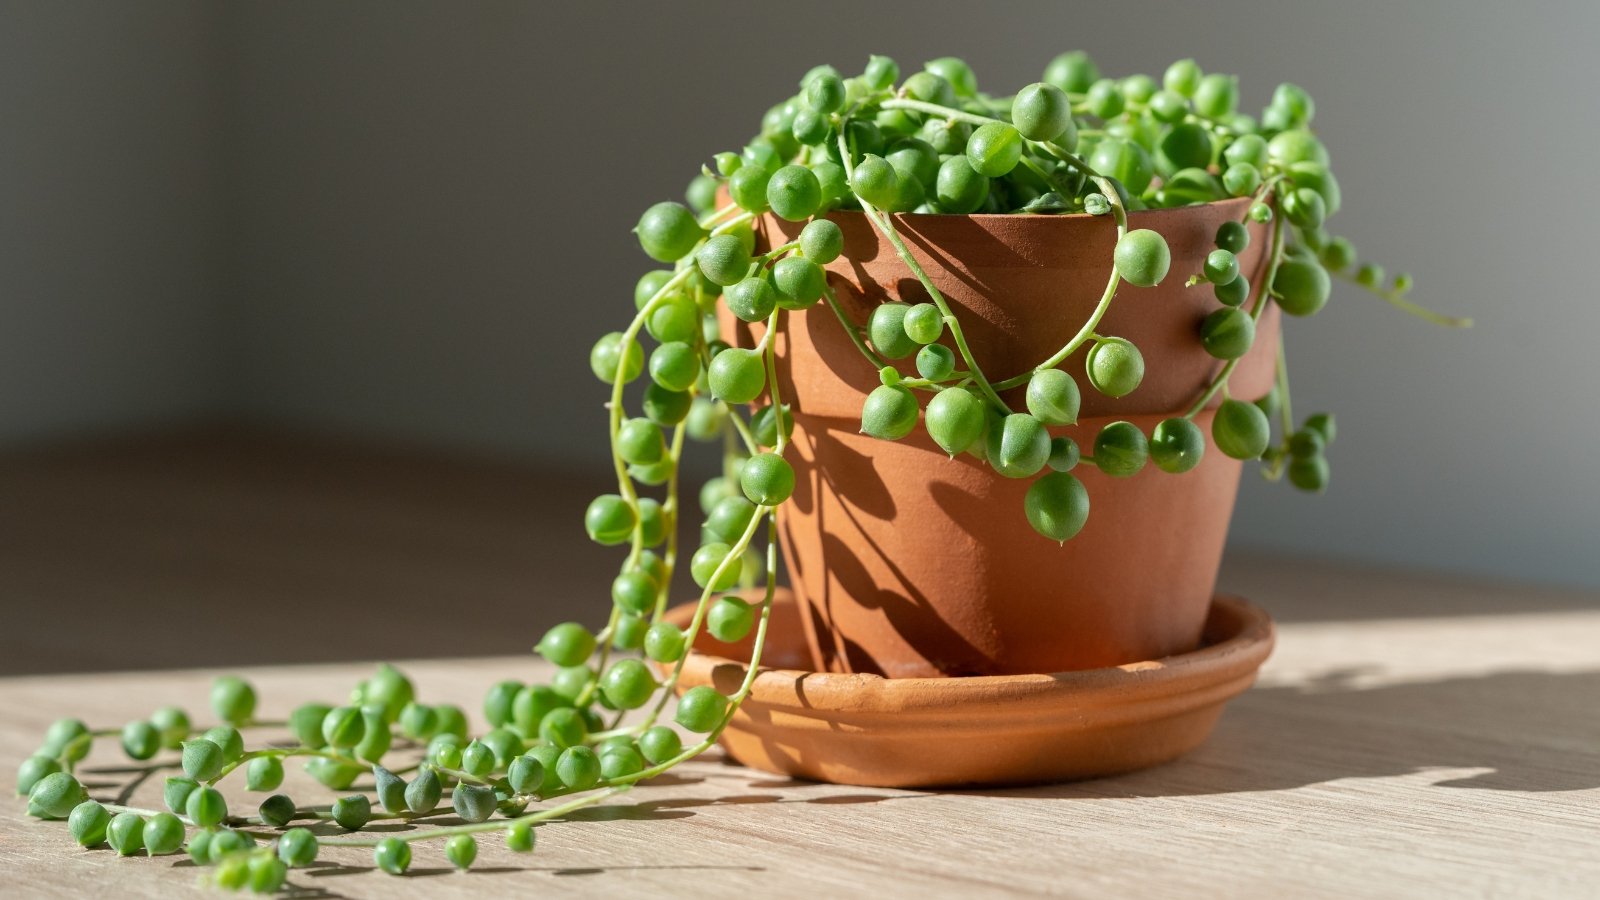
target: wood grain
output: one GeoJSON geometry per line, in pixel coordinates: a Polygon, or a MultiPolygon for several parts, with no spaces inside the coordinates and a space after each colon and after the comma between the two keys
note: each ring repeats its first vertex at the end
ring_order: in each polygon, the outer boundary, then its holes
{"type": "MultiPolygon", "coordinates": [[[[294,874],[298,896],[451,897],[534,891],[612,897],[886,895],[960,896],[1441,897],[1583,897],[1600,891],[1600,665],[1600,611],[1285,625],[1261,686],[1234,702],[1209,744],[1177,763],[1134,775],[1083,783],[1004,790],[924,793],[795,783],[708,759],[617,799],[614,805],[541,828],[537,853],[519,857],[486,841],[478,870],[462,876],[446,871],[439,848],[418,849],[415,876],[397,880],[374,871],[364,851],[328,852],[332,864],[294,874]]],[[[7,801],[0,816],[0,864],[11,896],[81,896],[110,889],[132,897],[200,896],[193,869],[179,857],[116,860],[108,850],[77,850],[61,825],[25,819],[18,801],[7,801]]],[[[12,763],[34,747],[51,717],[68,712],[102,725],[115,724],[168,700],[204,708],[208,672],[182,671],[0,679],[0,792],[12,794],[12,763]]],[[[425,697],[474,705],[483,687],[501,677],[536,677],[541,669],[524,657],[410,663],[425,697]]],[[[304,697],[337,697],[364,665],[251,668],[267,714],[283,714],[304,697]]],[[[111,796],[123,763],[111,746],[86,763],[98,796],[111,796]]],[[[159,806],[159,778],[133,791],[134,802],[159,806]]],[[[307,798],[327,795],[294,772],[289,787],[307,798]]]]}

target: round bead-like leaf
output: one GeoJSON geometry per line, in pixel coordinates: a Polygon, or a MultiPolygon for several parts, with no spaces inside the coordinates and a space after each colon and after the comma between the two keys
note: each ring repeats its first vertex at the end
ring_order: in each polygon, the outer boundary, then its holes
{"type": "Polygon", "coordinates": [[[1039,478],[1029,489],[1024,500],[1025,514],[1032,527],[1042,535],[1058,542],[1064,542],[1080,532],[1087,519],[1090,503],[1087,491],[1076,477],[1066,472],[1053,472],[1039,478]]]}

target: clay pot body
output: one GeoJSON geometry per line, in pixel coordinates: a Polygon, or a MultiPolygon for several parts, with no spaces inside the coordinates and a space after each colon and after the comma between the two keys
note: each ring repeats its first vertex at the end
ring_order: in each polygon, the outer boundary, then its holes
{"type": "MultiPolygon", "coordinates": [[[[859,435],[860,404],[879,379],[825,303],[789,316],[777,342],[779,392],[794,411],[795,494],[779,515],[784,557],[804,628],[810,671],[874,673],[896,678],[1066,672],[1168,657],[1195,649],[1201,639],[1241,469],[1209,442],[1211,409],[1196,418],[1208,437],[1205,459],[1190,473],[1172,476],[1150,465],[1132,478],[1113,479],[1084,464],[1074,471],[1088,489],[1092,510],[1083,532],[1061,547],[1032,531],[1022,510],[1029,479],[1007,479],[971,456],[946,457],[921,427],[897,443],[859,435]]],[[[1031,369],[1063,346],[1090,316],[1108,278],[1116,235],[1110,217],[900,215],[894,219],[908,246],[957,313],[977,362],[994,381],[1031,369]]],[[[1084,401],[1078,425],[1051,431],[1073,437],[1087,454],[1102,424],[1126,418],[1147,433],[1164,417],[1183,414],[1221,367],[1198,343],[1199,322],[1219,305],[1209,284],[1184,285],[1200,269],[1222,221],[1244,217],[1246,199],[1186,208],[1133,212],[1128,227],[1155,229],[1173,251],[1170,273],[1156,288],[1122,286],[1097,332],[1131,339],[1146,357],[1146,376],[1139,388],[1119,400],[1100,395],[1086,382],[1083,347],[1061,366],[1078,380],[1084,401]]],[[[828,266],[829,282],[851,321],[864,326],[874,305],[888,300],[925,301],[926,294],[900,259],[860,212],[836,212],[831,217],[845,232],[845,254],[828,266]]],[[[1253,400],[1270,390],[1278,337],[1277,309],[1269,306],[1230,384],[1232,396],[1253,400]]],[[[1257,294],[1267,250],[1266,227],[1255,224],[1240,266],[1257,294]]],[[[800,226],[768,215],[758,226],[758,241],[770,245],[796,237],[800,226]]],[[[723,312],[725,337],[746,347],[760,333],[723,312]]],[[[1021,388],[1005,395],[1014,410],[1024,409],[1021,388]]]]}

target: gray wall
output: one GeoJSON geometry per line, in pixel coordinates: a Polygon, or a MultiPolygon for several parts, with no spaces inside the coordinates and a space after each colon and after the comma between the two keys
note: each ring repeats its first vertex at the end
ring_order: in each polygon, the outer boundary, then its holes
{"type": "Polygon", "coordinates": [[[225,258],[221,139],[224,116],[219,15],[202,3],[121,4],[56,2],[0,4],[0,440],[23,440],[89,428],[189,417],[220,408],[227,392],[223,364],[226,348],[219,304],[225,258]]]}
{"type": "MultiPolygon", "coordinates": [[[[1339,413],[1332,493],[1315,499],[1249,479],[1234,531],[1244,545],[1600,586],[1596,525],[1600,480],[1581,467],[1580,451],[1600,442],[1590,397],[1600,366],[1588,349],[1600,312],[1586,291],[1597,175],[1588,151],[1599,144],[1588,39],[1600,28],[1600,5],[1591,3],[1223,4],[995,4],[980,13],[972,3],[868,4],[813,1],[799,9],[776,5],[388,3],[236,4],[225,8],[213,71],[200,69],[209,14],[106,31],[147,47],[179,42],[190,51],[143,63],[190,103],[160,122],[108,120],[96,128],[136,131],[194,155],[181,187],[225,171],[226,245],[203,253],[216,198],[183,194],[194,206],[152,235],[61,221],[54,236],[26,235],[9,219],[3,248],[37,289],[6,292],[6,314],[48,321],[65,295],[105,334],[116,336],[114,311],[136,310],[162,340],[175,341],[222,315],[210,341],[190,341],[192,371],[211,371],[226,347],[226,406],[254,415],[580,465],[600,464],[599,395],[584,361],[592,337],[623,322],[633,279],[647,264],[628,231],[644,205],[676,194],[708,153],[738,145],[810,64],[828,60],[849,71],[879,51],[910,65],[937,54],[965,55],[991,89],[1026,84],[1060,48],[1091,46],[1108,74],[1157,71],[1178,55],[1242,76],[1246,105],[1259,106],[1285,76],[1311,89],[1347,198],[1335,226],[1378,260],[1418,274],[1420,300],[1479,320],[1471,333],[1444,332],[1398,314],[1353,289],[1287,336],[1297,408],[1339,413]],[[70,246],[111,258],[100,277],[45,263],[70,246]],[[155,290],[137,241],[161,241],[163,273],[186,290],[155,290]],[[192,54],[194,79],[227,85],[225,112],[211,119],[206,92],[175,69],[192,54]]],[[[202,407],[216,397],[173,394],[170,370],[136,372],[97,359],[61,364],[73,340],[41,331],[6,354],[3,417],[11,434],[130,412],[95,395],[18,389],[42,374],[202,407]]],[[[61,56],[94,50],[63,13],[41,31],[60,43],[22,69],[80,73],[48,94],[53,109],[106,118],[105,92],[132,90],[103,59],[88,73],[61,56]]],[[[49,206],[76,183],[37,184],[8,163],[0,179],[49,206]]],[[[90,168],[100,163],[64,131],[28,138],[90,168]]],[[[109,170],[106,191],[158,191],[126,169],[109,170]]],[[[110,343],[103,352],[170,361],[179,347],[151,350],[147,334],[137,350],[110,343]]]]}

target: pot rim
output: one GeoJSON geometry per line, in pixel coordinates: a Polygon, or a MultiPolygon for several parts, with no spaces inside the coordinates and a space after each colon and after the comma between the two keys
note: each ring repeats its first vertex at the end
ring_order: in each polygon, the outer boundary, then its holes
{"type": "MultiPolygon", "coordinates": [[[[770,708],[803,711],[810,716],[825,711],[844,713],[943,713],[953,701],[999,708],[1014,716],[1016,703],[1058,704],[1064,695],[1083,707],[1122,705],[1143,700],[1209,691],[1252,676],[1271,651],[1276,637],[1271,618],[1264,610],[1234,595],[1216,595],[1205,626],[1210,642],[1189,653],[1095,669],[1041,674],[892,678],[866,673],[830,673],[760,666],[747,701],[770,708]]],[[[713,684],[733,676],[742,680],[748,663],[691,649],[679,684],[713,684]]],[[[692,614],[694,604],[684,604],[671,609],[664,619],[683,626],[692,614]]],[[[794,603],[791,593],[782,588],[773,602],[794,603]]]]}
{"type": "MultiPolygon", "coordinates": [[[[1079,222],[1090,219],[1104,219],[1110,222],[1115,220],[1108,215],[1095,215],[1084,212],[1047,214],[1014,212],[1010,213],[978,213],[960,214],[938,213],[894,212],[889,214],[897,219],[932,220],[951,220],[966,219],[982,221],[995,220],[1048,220],[1079,222]]],[[[1204,203],[1194,203],[1183,206],[1135,210],[1127,211],[1128,218],[1167,214],[1178,214],[1197,209],[1219,206],[1238,205],[1248,206],[1254,199],[1248,196],[1225,198],[1204,203]]],[[[864,210],[837,208],[824,213],[825,218],[840,215],[859,219],[865,217],[864,210]]],[[[765,217],[774,215],[770,211],[760,215],[765,217]]]]}

